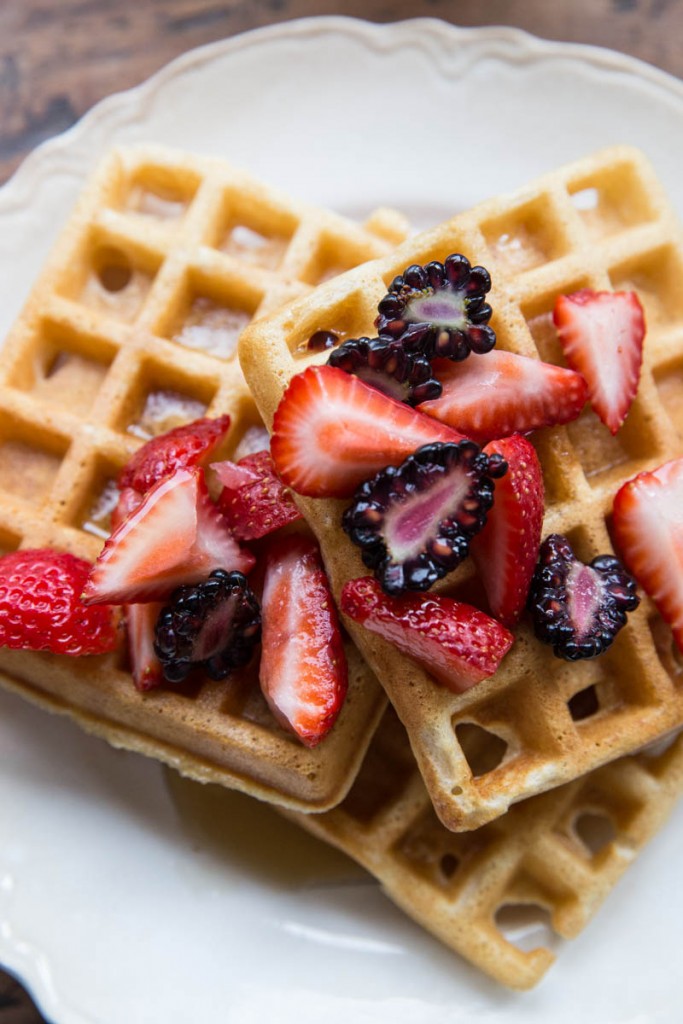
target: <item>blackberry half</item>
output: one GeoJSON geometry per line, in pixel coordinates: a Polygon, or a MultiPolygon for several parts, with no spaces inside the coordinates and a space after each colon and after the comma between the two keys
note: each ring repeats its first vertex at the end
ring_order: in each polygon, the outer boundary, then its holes
{"type": "Polygon", "coordinates": [[[222,679],[233,669],[246,664],[250,659],[254,648],[260,638],[261,617],[259,604],[244,575],[240,572],[219,569],[212,572],[206,580],[200,584],[182,586],[173,593],[170,604],[162,609],[156,624],[154,649],[162,665],[165,679],[171,683],[180,683],[193,668],[202,667],[212,679],[222,679]]]}
{"type": "Polygon", "coordinates": [[[424,266],[412,265],[393,281],[386,296],[379,303],[375,325],[380,336],[400,339],[409,351],[417,350],[429,358],[444,357],[456,361],[464,360],[472,351],[482,355],[495,346],[496,334],[488,324],[493,310],[484,298],[492,284],[488,271],[482,266],[472,266],[463,254],[450,254],[443,263],[433,261],[424,266]]]}
{"type": "Polygon", "coordinates": [[[418,352],[408,352],[400,342],[387,338],[372,338],[363,337],[359,339],[348,339],[328,356],[328,365],[342,369],[396,399],[412,405],[440,397],[442,389],[441,384],[433,377],[430,360],[418,352]]]}
{"type": "Polygon", "coordinates": [[[618,559],[610,555],[599,555],[587,565],[577,559],[567,538],[559,534],[550,534],[541,545],[538,562],[532,581],[527,604],[533,618],[535,634],[539,640],[552,646],[556,656],[570,661],[594,657],[604,652],[612,643],[619,630],[625,625],[628,613],[639,606],[640,599],[636,592],[636,582],[618,559]]]}
{"type": "Polygon", "coordinates": [[[474,442],[464,440],[457,443],[436,443],[423,446],[400,465],[383,470],[357,490],[353,503],[344,513],[342,525],[352,542],[360,548],[364,564],[371,569],[387,594],[396,595],[406,590],[424,591],[456,567],[468,554],[470,539],[485,526],[487,513],[493,504],[494,479],[502,477],[507,470],[507,463],[498,455],[486,456],[474,442]]]}

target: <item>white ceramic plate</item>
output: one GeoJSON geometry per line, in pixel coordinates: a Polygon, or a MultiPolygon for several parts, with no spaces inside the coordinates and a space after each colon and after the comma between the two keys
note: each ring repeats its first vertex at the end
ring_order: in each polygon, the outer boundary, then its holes
{"type": "MultiPolygon", "coordinates": [[[[560,946],[560,960],[536,991],[522,995],[503,992],[402,917],[358,868],[281,821],[274,812],[233,794],[202,789],[141,758],[116,751],[3,693],[0,700],[0,960],[25,979],[53,1024],[172,1024],[226,1021],[235,1024],[437,1023],[526,1024],[679,1022],[683,983],[680,975],[682,811],[648,848],[579,940],[560,946]]],[[[189,53],[139,88],[103,102],[71,131],[37,150],[0,194],[0,328],[8,328],[90,167],[113,142],[155,141],[226,156],[292,193],[358,216],[379,204],[396,204],[424,225],[610,142],[632,142],[646,150],[683,214],[683,85],[643,64],[606,51],[547,43],[508,29],[459,30],[428,19],[381,27],[344,19],[311,19],[249,34],[189,53]]]]}

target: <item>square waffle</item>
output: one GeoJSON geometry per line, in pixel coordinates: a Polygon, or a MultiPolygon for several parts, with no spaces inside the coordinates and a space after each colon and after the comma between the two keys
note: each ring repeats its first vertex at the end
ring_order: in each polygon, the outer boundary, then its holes
{"type": "Polygon", "coordinates": [[[287,814],[307,831],[341,849],[373,874],[391,900],[430,933],[497,981],[512,988],[527,989],[537,984],[556,958],[545,937],[533,949],[515,941],[516,928],[548,923],[556,935],[571,940],[585,927],[636,855],[666,820],[683,789],[683,737],[607,764],[572,782],[514,805],[503,815],[474,832],[452,833],[438,820],[412,754],[405,730],[390,706],[376,732],[363,765],[347,797],[338,807],[319,815],[287,814]]]}
{"type": "MultiPolygon", "coordinates": [[[[679,391],[683,375],[683,305],[678,286],[683,268],[682,231],[647,160],[631,148],[615,147],[559,170],[514,193],[492,200],[404,243],[391,255],[352,270],[248,329],[240,342],[240,361],[264,421],[269,424],[290,378],[326,356],[309,352],[307,338],[322,329],[344,338],[372,335],[377,306],[394,277],[408,267],[459,252],[490,269],[493,285],[489,298],[499,348],[556,363],[563,362],[551,316],[556,297],[582,288],[637,291],[644,306],[647,324],[644,365],[638,394],[623,428],[614,438],[589,408],[568,427],[545,428],[531,435],[542,465],[546,492],[544,534],[564,533],[583,562],[611,551],[610,520],[613,497],[622,482],[683,452],[683,417],[679,391]]],[[[440,819],[452,830],[471,830],[498,817],[514,802],[567,782],[594,768],[634,751],[683,720],[683,674],[670,632],[646,599],[606,653],[594,661],[562,662],[522,623],[515,631],[517,640],[496,674],[461,695],[450,692],[384,640],[347,620],[347,628],[383,685],[409,735],[417,763],[440,819]]],[[[319,539],[337,598],[345,581],[367,574],[358,551],[340,529],[344,501],[296,499],[319,539]]],[[[477,605],[482,592],[469,559],[434,589],[477,605]]]]}
{"type": "MultiPolygon", "coordinates": [[[[196,158],[157,147],[114,151],[89,182],[5,344],[0,369],[0,550],[52,546],[94,561],[109,530],[117,474],[142,440],[205,414],[232,416],[225,457],[236,458],[263,447],[267,438],[236,358],[237,337],[252,318],[343,270],[384,253],[406,233],[403,219],[389,211],[378,211],[364,227],[289,199],[220,160],[196,158]]],[[[0,682],[51,710],[65,713],[114,744],[157,757],[193,777],[237,787],[264,799],[307,810],[333,806],[350,786],[386,699],[352,645],[347,645],[350,696],[334,731],[319,748],[308,750],[278,727],[248,672],[224,683],[207,680],[175,692],[166,687],[143,695],[135,690],[123,650],[112,656],[75,659],[25,651],[0,650],[0,682]]]]}

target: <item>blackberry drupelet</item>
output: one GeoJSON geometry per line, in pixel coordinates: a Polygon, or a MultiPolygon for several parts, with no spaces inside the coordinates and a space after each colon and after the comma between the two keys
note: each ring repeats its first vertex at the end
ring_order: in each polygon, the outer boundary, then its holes
{"type": "Polygon", "coordinates": [[[364,564],[371,569],[387,594],[396,595],[406,590],[424,591],[457,566],[468,555],[469,541],[484,525],[493,501],[494,481],[507,471],[507,463],[499,455],[486,456],[474,442],[465,440],[458,443],[436,443],[423,446],[397,467],[389,467],[361,486],[354,495],[354,502],[344,513],[342,524],[351,541],[360,548],[364,564]]]}
{"type": "Polygon", "coordinates": [[[450,254],[443,263],[433,261],[424,266],[412,265],[395,278],[378,307],[379,314],[375,322],[379,336],[399,339],[408,351],[419,351],[428,358],[445,357],[457,362],[465,359],[472,351],[482,355],[495,346],[496,334],[488,324],[493,310],[484,298],[491,286],[490,273],[482,266],[471,267],[468,259],[460,254],[450,254]]]}
{"type": "Polygon", "coordinates": [[[328,364],[356,376],[364,382],[375,387],[391,397],[412,405],[440,397],[442,389],[440,384],[433,376],[430,361],[418,352],[408,352],[400,342],[387,338],[363,338],[347,340],[329,355],[328,364]]]}
{"type": "Polygon", "coordinates": [[[570,661],[598,656],[607,649],[627,620],[627,613],[638,607],[640,600],[636,592],[636,582],[618,559],[610,555],[599,555],[587,565],[577,559],[567,538],[559,534],[550,534],[542,544],[528,599],[528,607],[532,615],[537,638],[552,646],[556,656],[570,661]]]}
{"type": "Polygon", "coordinates": [[[162,609],[156,624],[154,650],[162,664],[165,679],[171,683],[180,683],[193,668],[202,667],[212,679],[222,679],[233,669],[247,664],[260,637],[261,614],[259,604],[244,575],[240,572],[219,569],[212,572],[206,580],[199,584],[182,586],[173,593],[170,604],[162,609]]]}

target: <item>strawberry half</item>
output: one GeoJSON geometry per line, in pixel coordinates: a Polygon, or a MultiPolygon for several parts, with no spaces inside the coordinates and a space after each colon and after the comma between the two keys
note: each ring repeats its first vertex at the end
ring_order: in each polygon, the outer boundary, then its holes
{"type": "Polygon", "coordinates": [[[209,458],[225,435],[230,425],[230,416],[224,415],[214,419],[204,418],[182,425],[148,441],[137,450],[119,474],[118,485],[121,490],[130,487],[144,495],[154,485],[180,468],[190,468],[209,458]]]}
{"type": "Polygon", "coordinates": [[[408,595],[393,598],[386,595],[371,576],[348,581],[342,592],[340,606],[343,613],[389,642],[428,671],[444,686],[456,693],[463,692],[494,673],[514,641],[514,637],[503,625],[472,606],[446,597],[434,595],[429,597],[408,595]]]}
{"type": "Polygon", "coordinates": [[[101,654],[115,649],[117,642],[117,610],[105,604],[91,609],[82,604],[81,594],[91,568],[90,563],[71,554],[48,549],[28,549],[10,553],[0,557],[0,645],[13,649],[25,649],[77,656],[101,654]]]}
{"type": "Polygon", "coordinates": [[[437,441],[456,442],[463,439],[461,435],[339,369],[328,366],[310,367],[292,379],[275,414],[271,444],[271,451],[278,473],[285,484],[300,494],[315,497],[347,497],[353,494],[357,486],[387,466],[400,464],[420,446],[437,441]]]}
{"type": "Polygon", "coordinates": [[[499,454],[508,464],[508,473],[496,482],[494,501],[483,530],[472,540],[470,550],[484,585],[492,614],[508,627],[517,623],[524,609],[531,581],[538,558],[544,513],[544,487],[542,471],[536,452],[530,441],[520,435],[514,435],[486,445],[486,455],[499,454]]]}
{"type": "Polygon", "coordinates": [[[114,531],[106,541],[91,573],[83,593],[83,600],[89,604],[107,602],[120,604],[162,600],[181,584],[199,582],[216,568],[234,569],[247,573],[254,563],[253,556],[239,547],[209,496],[202,469],[179,469],[162,480],[150,490],[141,503],[114,531]]]}
{"type": "Polygon", "coordinates": [[[442,385],[442,397],[419,404],[419,410],[458,430],[475,441],[483,442],[517,433],[523,433],[545,426],[567,423],[577,418],[587,400],[588,390],[584,378],[576,372],[531,358],[500,350],[494,350],[484,355],[473,354],[460,364],[440,359],[433,364],[435,375],[442,385]]]}
{"type": "Polygon", "coordinates": [[[270,453],[266,450],[242,458],[236,463],[227,462],[215,463],[211,465],[223,487],[218,499],[218,505],[233,533],[238,539],[247,541],[261,538],[281,527],[300,519],[301,515],[291,496],[278,477],[270,453]]]}
{"type": "Polygon", "coordinates": [[[317,745],[329,731],[338,717],[347,691],[347,667],[337,614],[317,545],[313,540],[299,536],[289,536],[271,545],[268,552],[262,600],[262,650],[260,670],[261,689],[274,715],[283,726],[295,733],[308,748],[317,745]]]}
{"type": "Polygon", "coordinates": [[[564,354],[570,367],[584,376],[587,383],[589,400],[598,416],[614,435],[625,419],[637,390],[641,369],[645,323],[642,305],[634,292],[596,292],[589,289],[584,289],[567,296],[558,296],[554,307],[553,318],[564,354]]]}
{"type": "Polygon", "coordinates": [[[622,486],[615,496],[613,508],[613,533],[616,544],[626,565],[655,604],[663,619],[671,625],[677,646],[683,652],[683,457],[662,465],[653,471],[642,473],[622,486]]]}

